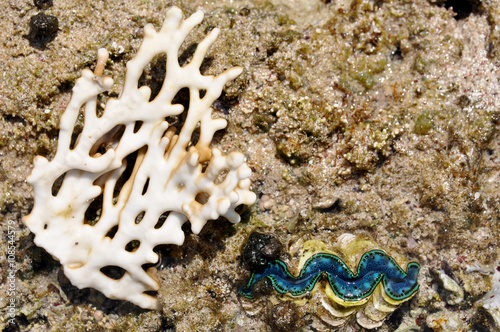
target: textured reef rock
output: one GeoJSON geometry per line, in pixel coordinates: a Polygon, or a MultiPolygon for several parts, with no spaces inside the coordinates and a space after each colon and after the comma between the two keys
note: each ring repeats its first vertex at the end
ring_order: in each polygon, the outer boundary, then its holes
{"type": "MultiPolygon", "coordinates": [[[[271,235],[285,250],[266,242],[254,261],[279,258],[293,273],[301,254],[286,256],[311,239],[333,244],[337,233],[367,234],[392,256],[397,253],[420,262],[419,292],[385,319],[378,332],[460,329],[497,332],[498,326],[492,319],[498,310],[492,303],[481,304],[493,287],[491,272],[500,260],[500,97],[500,0],[460,1],[423,0],[401,1],[356,0],[303,0],[175,1],[187,17],[201,9],[206,13],[203,21],[192,30],[178,52],[180,64],[189,64],[197,44],[216,26],[222,31],[208,50],[200,70],[203,75],[216,75],[236,65],[245,69],[242,74],[226,84],[213,106],[212,117],[226,119],[229,125],[214,136],[211,145],[225,152],[244,151],[258,202],[241,217],[245,221],[235,226],[224,220],[209,221],[198,235],[190,232],[188,222],[183,225],[185,238],[183,246],[169,245],[155,249],[161,257],[157,275],[161,285],[157,297],[164,311],[139,310],[125,301],[113,301],[92,290],[68,289],[60,264],[33,242],[33,234],[21,220],[33,207],[33,188],[26,182],[36,154],[52,160],[57,150],[60,119],[70,100],[71,89],[83,70],[96,62],[96,49],[105,48],[111,53],[104,72],[114,78],[115,85],[96,99],[100,109],[109,97],[118,97],[125,78],[126,64],[137,53],[147,22],[159,28],[173,2],[163,0],[85,1],[56,1],[42,12],[58,18],[57,34],[43,49],[30,46],[30,19],[41,12],[40,1],[20,0],[3,7],[0,33],[4,48],[0,47],[0,201],[1,219],[12,223],[0,223],[3,235],[15,228],[16,323],[12,331],[76,330],[98,331],[117,330],[254,331],[333,330],[317,317],[329,317],[316,297],[303,304],[266,301],[277,293],[268,281],[267,297],[258,292],[252,303],[267,302],[260,313],[250,317],[240,306],[235,280],[245,284],[254,270],[242,265],[241,244],[255,231],[271,235]]],[[[155,96],[163,82],[164,62],[155,60],[145,69],[139,85],[150,85],[155,96]]],[[[6,236],[0,239],[0,269],[5,272],[9,267],[6,236]]],[[[5,318],[9,298],[4,287],[0,291],[0,313],[5,318]]],[[[337,329],[360,330],[353,314],[345,325],[337,329]]],[[[179,102],[187,107],[188,94],[185,88],[179,102]]],[[[77,122],[81,128],[85,117],[79,115],[77,122]]],[[[8,327],[0,319],[0,330],[8,327]]]]}

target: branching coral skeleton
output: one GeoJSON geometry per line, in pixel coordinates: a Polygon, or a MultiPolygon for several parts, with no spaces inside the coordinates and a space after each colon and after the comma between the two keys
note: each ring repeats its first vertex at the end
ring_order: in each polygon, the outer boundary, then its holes
{"type": "Polygon", "coordinates": [[[216,219],[223,216],[233,223],[240,222],[240,217],[234,210],[240,204],[254,204],[255,194],[249,190],[251,171],[244,161],[244,155],[236,151],[224,156],[219,149],[209,147],[215,132],[226,127],[227,123],[224,119],[212,119],[211,105],[220,96],[223,86],[242,72],[240,67],[232,68],[215,77],[201,74],[200,67],[208,48],[215,42],[219,29],[213,29],[197,47],[190,63],[180,67],[178,60],[178,53],[182,43],[193,28],[203,20],[203,13],[199,11],[183,21],[181,9],[174,7],[168,11],[163,27],[157,32],[149,23],[144,29],[144,40],[134,59],[128,62],[123,90],[117,99],[108,99],[102,115],[97,113],[97,96],[112,87],[113,79],[102,75],[109,53],[103,49],[98,50],[98,62],[94,72],[84,69],[74,88],[71,100],[61,119],[58,146],[55,157],[50,161],[40,156],[35,157],[35,166],[28,180],[33,186],[35,203],[32,213],[24,218],[24,222],[36,236],[35,243],[44,248],[62,263],[64,272],[72,284],[80,288],[93,287],[110,298],[127,300],[143,308],[159,309],[159,303],[152,293],[160,288],[154,269],[146,269],[144,264],[155,264],[159,259],[153,248],[161,244],[183,244],[184,236],[181,226],[189,219],[193,233],[198,234],[209,219],[216,219]],[[147,65],[159,54],[166,54],[166,75],[160,93],[150,102],[151,89],[146,86],[138,87],[138,81],[147,65]],[[181,104],[171,104],[175,96],[183,88],[189,88],[189,109],[185,111],[181,104]],[[79,112],[83,107],[84,127],[72,148],[72,136],[79,112]],[[184,124],[179,132],[167,122],[166,118],[179,115],[186,111],[184,124]],[[93,209],[100,211],[93,220],[86,220],[86,214],[93,209]],[[199,129],[198,142],[192,147],[192,136],[199,129]],[[109,269],[120,272],[114,275],[108,273],[109,269]]]}

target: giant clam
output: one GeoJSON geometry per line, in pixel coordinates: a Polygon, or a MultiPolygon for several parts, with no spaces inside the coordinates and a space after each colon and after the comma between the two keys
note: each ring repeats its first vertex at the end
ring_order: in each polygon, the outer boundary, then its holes
{"type": "Polygon", "coordinates": [[[393,312],[400,304],[414,296],[420,287],[417,280],[420,266],[416,261],[408,261],[395,254],[389,253],[368,237],[344,234],[339,237],[336,245],[330,246],[318,240],[305,241],[299,254],[300,259],[296,267],[279,260],[271,260],[263,267],[254,271],[245,287],[239,289],[247,308],[252,306],[247,304],[259,294],[259,283],[267,282],[275,291],[270,299],[273,304],[282,301],[292,301],[302,306],[302,313],[315,315],[328,325],[335,326],[343,324],[350,316],[355,314],[357,322],[362,326],[369,329],[381,326],[385,318],[393,312]]]}

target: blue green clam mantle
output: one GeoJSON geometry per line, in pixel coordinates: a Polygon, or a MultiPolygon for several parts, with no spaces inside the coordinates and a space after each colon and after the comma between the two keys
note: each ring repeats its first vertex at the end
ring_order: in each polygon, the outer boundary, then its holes
{"type": "Polygon", "coordinates": [[[273,287],[280,293],[288,293],[294,296],[300,296],[313,290],[316,284],[323,274],[326,274],[329,284],[336,295],[344,301],[358,301],[370,296],[378,285],[382,283],[385,293],[392,299],[396,301],[403,301],[413,296],[417,291],[419,287],[417,279],[420,268],[419,264],[411,261],[407,266],[406,272],[398,265],[394,259],[381,250],[371,250],[362,255],[355,274],[353,273],[341,259],[335,255],[327,253],[318,253],[310,257],[297,277],[292,275],[285,264],[278,260],[268,263],[267,267],[261,272],[253,273],[246,288],[238,290],[240,294],[248,298],[254,298],[252,292],[254,284],[265,278],[271,280],[273,287]]]}

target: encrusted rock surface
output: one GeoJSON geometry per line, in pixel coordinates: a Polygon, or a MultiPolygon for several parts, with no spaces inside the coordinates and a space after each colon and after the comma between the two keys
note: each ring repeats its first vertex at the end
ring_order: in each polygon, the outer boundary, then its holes
{"type": "MultiPolygon", "coordinates": [[[[500,102],[499,1],[467,1],[468,6],[452,9],[443,1],[328,1],[310,0],[280,1],[135,1],[53,1],[52,6],[36,7],[33,1],[8,1],[4,4],[0,24],[0,115],[0,204],[2,233],[0,263],[2,285],[0,289],[1,327],[7,320],[8,220],[15,221],[17,315],[11,331],[62,329],[70,331],[128,330],[167,331],[271,331],[277,309],[265,302],[257,316],[248,316],[240,306],[235,285],[250,276],[242,258],[242,248],[252,230],[273,235],[291,252],[300,241],[345,233],[367,232],[379,243],[421,263],[420,293],[388,319],[380,331],[392,331],[402,324],[438,329],[449,326],[480,330],[494,330],[490,319],[477,311],[475,304],[491,287],[488,273],[499,262],[500,160],[500,102]],[[71,87],[83,68],[95,66],[97,48],[107,47],[112,55],[104,74],[114,76],[116,88],[122,86],[126,60],[130,60],[139,45],[146,22],[159,27],[170,5],[179,5],[187,16],[201,7],[207,15],[185,43],[181,58],[189,61],[189,48],[214,26],[223,30],[208,55],[206,74],[215,74],[238,64],[245,72],[228,85],[214,106],[216,115],[229,121],[226,131],[217,135],[214,144],[225,152],[236,150],[245,152],[253,172],[253,189],[262,200],[246,211],[242,223],[233,227],[229,222],[210,222],[199,235],[187,234],[185,245],[161,247],[162,260],[159,267],[161,312],[144,311],[125,303],[108,300],[95,291],[74,289],[60,272],[60,265],[33,244],[32,236],[19,220],[31,210],[32,192],[25,179],[31,170],[33,157],[39,153],[50,159],[55,152],[59,117],[69,101],[71,87]],[[58,33],[40,49],[30,46],[30,18],[41,12],[58,18],[58,33]],[[435,273],[440,269],[464,289],[464,300],[456,305],[447,305],[448,293],[435,273]]],[[[313,315],[300,321],[304,331],[329,329],[313,315]]],[[[155,74],[148,74],[144,80],[154,83],[155,74]]]]}

